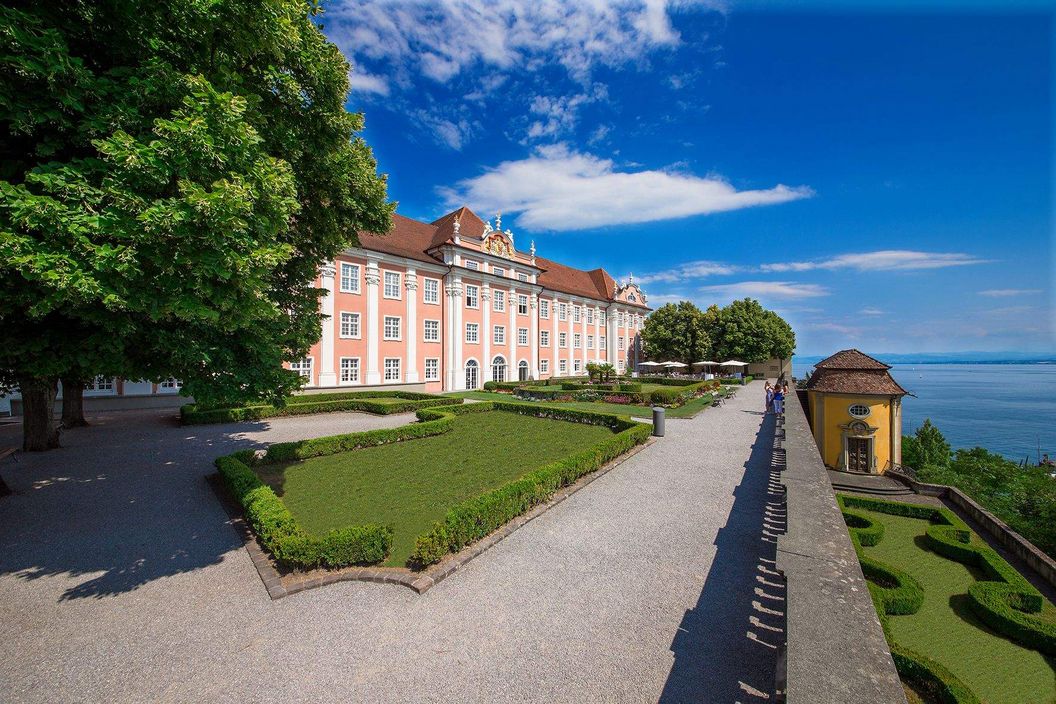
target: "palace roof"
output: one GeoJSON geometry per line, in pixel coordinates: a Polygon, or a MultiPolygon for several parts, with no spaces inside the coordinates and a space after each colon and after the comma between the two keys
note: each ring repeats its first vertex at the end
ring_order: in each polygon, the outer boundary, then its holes
{"type": "MultiPolygon", "coordinates": [[[[486,231],[486,223],[467,207],[464,206],[430,223],[422,222],[396,214],[392,215],[393,226],[389,233],[382,235],[365,232],[358,233],[361,248],[368,250],[435,264],[443,261],[436,249],[443,245],[454,244],[456,220],[459,225],[459,237],[468,240],[481,239],[486,231]]],[[[549,290],[604,301],[615,301],[616,280],[602,268],[587,271],[574,268],[540,257],[535,257],[534,267],[539,269],[538,284],[549,290]]],[[[648,306],[642,303],[620,300],[623,304],[649,310],[648,306]]],[[[513,263],[528,267],[527,261],[521,262],[515,259],[513,263]]],[[[522,252],[516,252],[517,256],[526,257],[522,252]]]]}
{"type": "Polygon", "coordinates": [[[806,384],[808,390],[820,392],[872,395],[902,396],[908,393],[894,379],[889,372],[890,366],[883,363],[855,349],[851,349],[838,352],[815,365],[815,370],[806,384]]]}

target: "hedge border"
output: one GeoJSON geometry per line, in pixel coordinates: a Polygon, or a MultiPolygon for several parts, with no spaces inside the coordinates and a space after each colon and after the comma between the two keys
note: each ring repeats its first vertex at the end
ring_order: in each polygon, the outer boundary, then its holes
{"type": "MultiPolygon", "coordinates": [[[[385,559],[391,550],[393,527],[374,524],[356,525],[331,531],[322,536],[313,536],[303,529],[273,490],[262,482],[252,468],[257,466],[304,459],[446,433],[451,430],[454,416],[498,410],[534,416],[611,427],[616,433],[613,438],[584,451],[537,469],[489,493],[494,494],[552,467],[575,460],[578,468],[584,456],[604,456],[604,460],[592,470],[580,471],[571,481],[555,486],[554,492],[649,439],[651,426],[634,422],[628,416],[505,402],[486,402],[462,405],[461,399],[451,399],[448,405],[417,410],[418,422],[394,428],[352,433],[271,445],[263,454],[248,449],[217,458],[215,464],[223,481],[243,509],[245,519],[265,550],[281,565],[288,568],[342,567],[375,564],[385,559]],[[610,454],[618,444],[622,448],[628,439],[632,440],[625,448],[610,454]]],[[[499,527],[541,502],[537,500],[495,527],[499,527]]]]}
{"type": "Polygon", "coordinates": [[[937,508],[838,494],[836,498],[848,528],[853,546],[867,580],[867,585],[900,678],[905,682],[927,691],[939,704],[980,704],[978,697],[958,678],[944,666],[928,657],[900,645],[893,640],[889,628],[889,615],[909,615],[917,612],[923,604],[924,592],[922,585],[908,573],[864,555],[863,547],[876,546],[884,536],[884,525],[854,510],[855,507],[898,515],[929,519],[937,508]]]}
{"type": "Polygon", "coordinates": [[[265,418],[344,411],[362,411],[380,415],[410,412],[421,408],[461,403],[459,399],[415,392],[401,391],[355,391],[294,396],[289,398],[283,406],[265,404],[220,408],[202,408],[194,404],[188,404],[181,407],[181,424],[194,425],[259,420],[265,418]],[[382,403],[370,399],[395,398],[403,401],[382,403]]]}

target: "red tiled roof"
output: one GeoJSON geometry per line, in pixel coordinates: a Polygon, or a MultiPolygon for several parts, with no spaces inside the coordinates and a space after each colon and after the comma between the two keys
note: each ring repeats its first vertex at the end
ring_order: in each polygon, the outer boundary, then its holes
{"type": "Polygon", "coordinates": [[[901,387],[886,370],[860,370],[816,368],[807,385],[807,389],[820,392],[874,395],[905,395],[909,393],[901,387]]]}
{"type": "MultiPolygon", "coordinates": [[[[461,236],[480,238],[483,234],[485,223],[467,207],[463,206],[429,224],[394,214],[393,227],[386,235],[363,232],[358,233],[360,245],[364,249],[432,263],[441,262],[438,258],[427,253],[436,247],[453,240],[455,219],[459,220],[461,236]]],[[[538,280],[539,284],[549,290],[601,300],[612,300],[616,280],[601,268],[585,271],[566,266],[537,256],[536,262],[541,271],[538,280]]],[[[636,306],[648,310],[648,306],[641,303],[632,303],[624,301],[625,305],[636,306]]]]}
{"type": "Polygon", "coordinates": [[[890,366],[855,349],[847,349],[836,353],[816,364],[814,368],[821,369],[864,370],[889,370],[890,366]]]}

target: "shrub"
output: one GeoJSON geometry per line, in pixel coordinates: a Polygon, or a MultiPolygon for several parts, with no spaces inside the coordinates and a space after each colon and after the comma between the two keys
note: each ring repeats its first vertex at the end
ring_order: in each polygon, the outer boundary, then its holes
{"type": "Polygon", "coordinates": [[[373,392],[369,391],[297,396],[291,397],[283,407],[264,404],[225,408],[200,409],[192,403],[181,407],[181,423],[188,425],[235,422],[285,416],[344,411],[363,411],[381,415],[407,412],[421,408],[461,403],[461,399],[455,399],[433,395],[399,391],[391,392],[373,392]],[[381,398],[403,400],[400,402],[378,402],[381,398]]]}
{"type": "Polygon", "coordinates": [[[944,666],[922,655],[893,643],[891,647],[892,656],[901,679],[928,696],[928,700],[941,704],[981,704],[975,694],[944,666]]]}
{"type": "Polygon", "coordinates": [[[617,390],[621,392],[642,392],[642,383],[621,383],[617,385],[617,390]]]}

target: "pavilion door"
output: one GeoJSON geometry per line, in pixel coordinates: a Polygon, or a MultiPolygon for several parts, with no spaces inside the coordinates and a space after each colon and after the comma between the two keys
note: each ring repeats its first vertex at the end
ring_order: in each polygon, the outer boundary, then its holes
{"type": "Polygon", "coordinates": [[[852,437],[847,439],[848,447],[848,471],[866,473],[870,473],[870,465],[871,443],[869,439],[865,438],[856,438],[852,437]]]}

